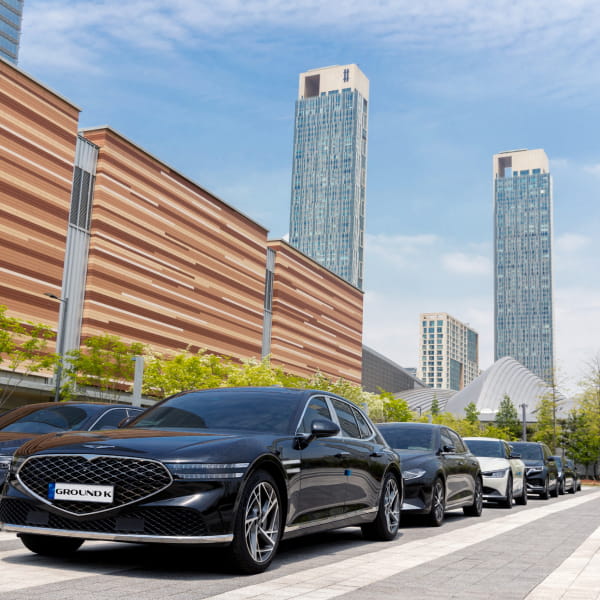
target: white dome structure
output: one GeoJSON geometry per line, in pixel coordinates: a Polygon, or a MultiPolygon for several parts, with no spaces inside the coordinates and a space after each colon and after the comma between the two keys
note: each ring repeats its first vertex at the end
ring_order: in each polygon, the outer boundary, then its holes
{"type": "MultiPolygon", "coordinates": [[[[522,404],[526,407],[526,421],[531,422],[536,421],[535,411],[542,396],[552,391],[545,382],[514,359],[510,357],[502,357],[465,388],[450,398],[446,405],[445,410],[460,418],[465,418],[465,408],[471,403],[475,403],[481,421],[494,421],[500,404],[506,395],[518,411],[520,419],[522,415],[522,404]]],[[[561,394],[560,399],[565,400],[561,394]]]]}

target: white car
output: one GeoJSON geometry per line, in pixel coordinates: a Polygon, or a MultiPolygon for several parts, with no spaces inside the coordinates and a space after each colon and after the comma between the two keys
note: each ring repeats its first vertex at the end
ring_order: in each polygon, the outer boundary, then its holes
{"type": "Polygon", "coordinates": [[[525,476],[525,466],[519,455],[513,452],[508,442],[497,438],[475,437],[467,437],[463,439],[471,451],[479,460],[483,477],[483,497],[485,501],[498,503],[507,508],[511,508],[514,500],[518,504],[527,505],[527,490],[525,476]]]}

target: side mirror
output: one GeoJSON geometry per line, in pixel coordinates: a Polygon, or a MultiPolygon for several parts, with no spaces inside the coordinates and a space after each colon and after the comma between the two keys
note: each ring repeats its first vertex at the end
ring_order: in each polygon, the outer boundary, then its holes
{"type": "Polygon", "coordinates": [[[138,415],[133,415],[126,417],[119,422],[117,426],[118,429],[123,428],[130,424],[138,415]]]}
{"type": "Polygon", "coordinates": [[[456,449],[455,446],[451,445],[444,445],[442,448],[442,452],[445,453],[455,453],[456,449]]]}
{"type": "Polygon", "coordinates": [[[331,437],[337,435],[340,431],[339,426],[329,419],[314,419],[311,424],[311,432],[298,434],[296,437],[296,447],[299,449],[305,449],[315,438],[331,437]]]}
{"type": "Polygon", "coordinates": [[[315,438],[327,437],[331,437],[339,434],[340,430],[339,426],[332,421],[328,419],[315,419],[311,424],[311,435],[315,438]]]}
{"type": "Polygon", "coordinates": [[[511,459],[521,459],[521,454],[517,453],[511,453],[508,458],[511,459]]]}
{"type": "Polygon", "coordinates": [[[551,457],[548,457],[548,461],[553,463],[555,462],[555,458],[553,456],[549,456],[551,457]]]}

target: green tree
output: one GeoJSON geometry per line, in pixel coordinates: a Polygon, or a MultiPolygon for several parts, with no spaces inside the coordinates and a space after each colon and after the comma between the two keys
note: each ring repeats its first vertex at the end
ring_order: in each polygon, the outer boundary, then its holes
{"type": "Polygon", "coordinates": [[[465,414],[465,420],[473,425],[479,425],[479,416],[480,412],[477,409],[476,402],[471,402],[464,408],[465,414]]]}
{"type": "Polygon", "coordinates": [[[105,401],[117,401],[122,391],[130,391],[134,376],[135,364],[132,357],[143,355],[145,351],[145,346],[137,341],[129,344],[122,341],[118,336],[105,334],[88,337],[80,349],[71,351],[67,354],[66,361],[65,376],[66,382],[62,390],[62,397],[68,399],[89,395],[88,390],[82,391],[81,386],[94,389],[92,395],[95,399],[105,401]]]}
{"type": "Polygon", "coordinates": [[[439,402],[436,394],[434,393],[433,397],[430,411],[431,415],[435,416],[440,415],[441,412],[439,402]]]}
{"type": "Polygon", "coordinates": [[[412,421],[414,418],[414,414],[409,408],[408,404],[405,400],[395,397],[390,392],[386,392],[382,390],[379,395],[383,402],[383,406],[384,420],[387,422],[403,422],[412,421]]]}
{"type": "Polygon", "coordinates": [[[591,463],[585,463],[593,465],[593,474],[594,478],[598,478],[598,460],[600,457],[600,354],[597,354],[594,358],[586,363],[587,372],[581,384],[583,391],[578,400],[578,411],[582,419],[584,426],[584,438],[588,447],[591,463]]]}
{"type": "Polygon", "coordinates": [[[5,403],[26,376],[46,370],[52,370],[57,364],[57,354],[47,352],[49,342],[55,335],[52,329],[47,325],[19,319],[7,315],[7,307],[0,304],[0,363],[2,367],[3,380],[0,384],[0,407],[5,403]]]}
{"type": "Polygon", "coordinates": [[[600,437],[589,413],[583,408],[576,408],[570,411],[563,428],[562,443],[568,456],[578,464],[584,465],[586,470],[586,476],[590,472],[590,467],[594,467],[598,459],[600,452],[600,437]]]}
{"type": "Polygon", "coordinates": [[[507,432],[509,440],[515,440],[519,439],[521,433],[522,427],[521,423],[519,419],[518,412],[516,408],[507,394],[505,394],[499,405],[496,415],[495,422],[498,428],[507,432]]]}

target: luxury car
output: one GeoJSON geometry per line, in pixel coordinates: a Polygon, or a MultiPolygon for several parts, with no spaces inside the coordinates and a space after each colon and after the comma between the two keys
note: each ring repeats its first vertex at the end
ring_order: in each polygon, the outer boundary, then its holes
{"type": "Polygon", "coordinates": [[[514,452],[520,454],[525,465],[526,481],[528,493],[537,494],[543,499],[548,499],[550,496],[557,497],[559,488],[557,466],[547,445],[539,442],[510,442],[510,445],[514,452]]]}
{"type": "Polygon", "coordinates": [[[525,480],[525,466],[519,455],[514,452],[506,441],[497,438],[477,437],[466,437],[462,439],[478,459],[482,470],[483,482],[483,497],[485,501],[497,503],[506,508],[512,508],[513,498],[517,504],[527,505],[527,488],[525,480]]]}
{"type": "Polygon", "coordinates": [[[553,455],[553,457],[558,469],[559,494],[564,494],[568,491],[570,493],[575,493],[577,490],[577,477],[574,468],[573,470],[572,461],[565,459],[564,462],[562,457],[558,455],[553,455]]]}
{"type": "Polygon", "coordinates": [[[399,459],[362,411],[344,398],[323,391],[268,388],[226,388],[185,392],[167,398],[118,430],[102,432],[76,432],[51,435],[27,442],[15,455],[0,506],[0,521],[6,531],[17,532],[27,548],[40,554],[58,555],[74,551],[86,540],[226,545],[234,566],[243,573],[259,573],[269,566],[282,538],[351,525],[360,525],[366,538],[391,541],[398,532],[403,491],[399,459]]]}
{"type": "Polygon", "coordinates": [[[92,430],[113,429],[123,420],[141,413],[143,409],[130,406],[105,403],[55,402],[47,403],[28,404],[11,410],[0,416],[0,490],[6,476],[13,455],[17,448],[27,441],[42,434],[76,430],[92,430]]]}
{"type": "Polygon", "coordinates": [[[388,443],[400,455],[405,487],[402,510],[425,515],[429,523],[434,526],[441,526],[446,511],[461,508],[466,515],[480,516],[482,509],[482,476],[479,463],[466,446],[457,432],[445,426],[425,423],[400,422],[379,424],[378,428],[388,443]]]}

